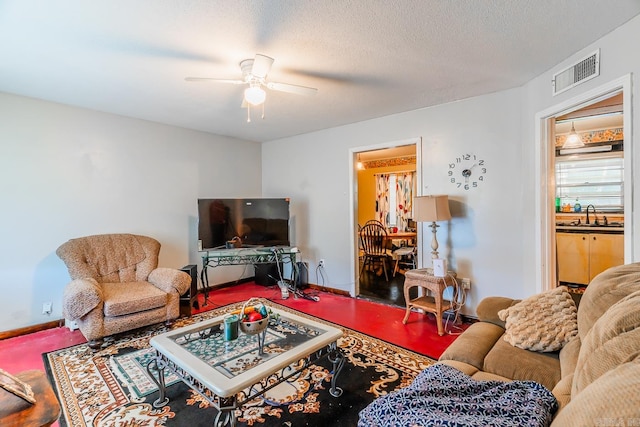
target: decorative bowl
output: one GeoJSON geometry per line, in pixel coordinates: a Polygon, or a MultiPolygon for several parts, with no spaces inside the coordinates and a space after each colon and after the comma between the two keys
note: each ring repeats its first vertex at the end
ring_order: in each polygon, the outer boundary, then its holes
{"type": "Polygon", "coordinates": [[[269,321],[269,316],[260,320],[251,322],[247,322],[241,321],[239,325],[242,332],[246,334],[251,335],[257,334],[263,332],[267,328],[269,321]]]}
{"type": "Polygon", "coordinates": [[[256,298],[252,298],[245,302],[242,308],[241,313],[245,313],[245,309],[251,301],[256,301],[264,307],[267,313],[266,317],[263,317],[262,319],[254,321],[245,321],[241,320],[239,324],[240,330],[244,333],[248,335],[254,335],[263,332],[267,327],[269,323],[270,318],[270,314],[265,304],[260,300],[256,298]]]}

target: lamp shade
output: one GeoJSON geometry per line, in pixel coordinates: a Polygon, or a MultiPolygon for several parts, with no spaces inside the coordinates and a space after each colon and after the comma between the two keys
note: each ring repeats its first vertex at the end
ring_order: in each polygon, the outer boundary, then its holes
{"type": "Polygon", "coordinates": [[[414,198],[413,207],[413,220],[419,222],[430,222],[450,220],[451,216],[449,208],[448,197],[447,195],[432,195],[428,196],[423,196],[414,198]]]}
{"type": "Polygon", "coordinates": [[[563,149],[584,147],[585,145],[581,138],[577,133],[574,126],[573,121],[572,123],[572,127],[570,132],[566,139],[566,140],[562,147],[563,149]]]}

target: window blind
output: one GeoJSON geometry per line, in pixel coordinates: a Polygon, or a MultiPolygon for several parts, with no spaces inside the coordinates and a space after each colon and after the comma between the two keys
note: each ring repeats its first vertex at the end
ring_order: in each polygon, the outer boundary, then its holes
{"type": "Polygon", "coordinates": [[[614,156],[610,156],[574,158],[556,158],[556,197],[560,198],[561,205],[569,204],[574,207],[576,200],[581,204],[583,211],[590,204],[594,205],[597,211],[619,212],[623,211],[623,195],[624,191],[623,182],[624,171],[623,166],[623,158],[619,153],[614,156]]]}

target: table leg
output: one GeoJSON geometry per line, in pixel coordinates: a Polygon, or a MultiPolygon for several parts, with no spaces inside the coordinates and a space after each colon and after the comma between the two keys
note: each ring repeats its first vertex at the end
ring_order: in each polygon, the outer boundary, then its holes
{"type": "Polygon", "coordinates": [[[260,332],[257,334],[258,346],[258,353],[260,356],[264,355],[264,348],[266,337],[267,329],[263,330],[265,331],[260,332]]]}
{"type": "Polygon", "coordinates": [[[156,357],[149,362],[146,368],[151,378],[156,384],[159,390],[159,395],[157,400],[152,403],[155,408],[161,408],[166,405],[169,401],[168,397],[166,397],[166,390],[165,377],[164,372],[165,364],[161,358],[157,354],[156,357]],[[154,370],[157,374],[157,380],[152,370],[154,370]]]}
{"type": "Polygon", "coordinates": [[[337,378],[343,367],[344,366],[345,358],[341,350],[337,347],[337,343],[335,342],[330,345],[330,352],[328,356],[328,359],[333,365],[330,391],[331,396],[335,397],[339,397],[343,394],[343,390],[340,387],[336,387],[337,378]]]}
{"type": "Polygon", "coordinates": [[[444,289],[440,288],[439,290],[434,292],[435,299],[436,313],[435,312],[437,327],[438,335],[443,337],[444,333],[444,329],[442,320],[443,314],[443,293],[444,289]]]}
{"type": "Polygon", "coordinates": [[[200,279],[203,286],[204,299],[203,306],[207,306],[208,302],[209,289],[208,270],[208,259],[205,255],[202,258],[202,268],[200,276],[200,279]]]}
{"type": "Polygon", "coordinates": [[[235,413],[236,405],[236,400],[235,396],[226,399],[222,399],[220,407],[214,421],[214,427],[223,427],[227,426],[234,427],[236,426],[237,421],[235,413]]]}

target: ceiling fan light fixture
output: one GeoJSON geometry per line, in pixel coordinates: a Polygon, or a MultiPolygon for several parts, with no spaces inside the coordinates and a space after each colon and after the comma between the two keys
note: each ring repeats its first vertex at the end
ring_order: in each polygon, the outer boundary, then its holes
{"type": "Polygon", "coordinates": [[[570,132],[562,147],[562,149],[580,148],[585,146],[585,145],[581,138],[577,133],[575,130],[573,122],[572,123],[572,127],[570,132]]]}
{"type": "Polygon", "coordinates": [[[264,103],[266,98],[266,93],[263,89],[258,86],[250,86],[249,88],[245,89],[244,93],[244,97],[247,102],[252,105],[256,106],[264,103]]]}

